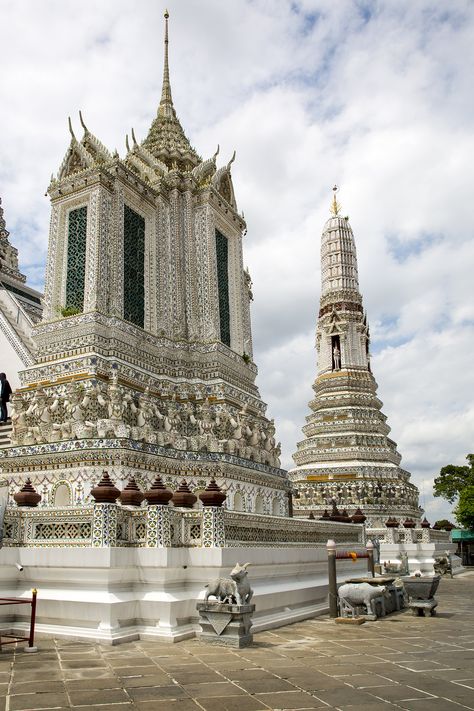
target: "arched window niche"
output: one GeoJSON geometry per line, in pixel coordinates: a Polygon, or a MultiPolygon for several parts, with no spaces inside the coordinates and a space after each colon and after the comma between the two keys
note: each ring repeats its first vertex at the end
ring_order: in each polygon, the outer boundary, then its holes
{"type": "Polygon", "coordinates": [[[242,495],[238,490],[234,495],[234,501],[233,499],[234,509],[236,511],[244,511],[244,503],[242,495]]]}
{"type": "Polygon", "coordinates": [[[59,482],[56,486],[52,493],[52,505],[56,507],[62,507],[71,506],[73,502],[72,492],[72,488],[68,482],[59,482]]]}
{"type": "Polygon", "coordinates": [[[256,498],[255,499],[255,513],[259,514],[263,514],[264,512],[263,498],[262,498],[261,494],[257,494],[256,498]]]}

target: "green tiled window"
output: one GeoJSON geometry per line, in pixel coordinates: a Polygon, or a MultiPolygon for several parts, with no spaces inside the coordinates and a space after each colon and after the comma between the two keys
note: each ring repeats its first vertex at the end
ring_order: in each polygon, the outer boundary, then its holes
{"type": "Polygon", "coordinates": [[[217,271],[220,325],[220,338],[223,343],[230,347],[230,319],[229,296],[228,261],[228,239],[218,230],[216,230],[216,249],[217,271]]]}
{"type": "Polygon", "coordinates": [[[82,312],[84,304],[84,297],[86,254],[87,218],[87,207],[84,206],[73,210],[69,213],[68,228],[67,257],[66,300],[65,306],[77,308],[82,312]]]}
{"type": "Polygon", "coordinates": [[[144,324],[144,309],[145,299],[144,276],[145,241],[145,219],[126,205],[124,209],[124,319],[143,328],[144,324]]]}

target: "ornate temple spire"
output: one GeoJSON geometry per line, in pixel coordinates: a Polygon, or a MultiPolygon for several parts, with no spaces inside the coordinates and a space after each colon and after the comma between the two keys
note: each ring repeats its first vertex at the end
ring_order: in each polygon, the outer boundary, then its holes
{"type": "Polygon", "coordinates": [[[2,200],[0,197],[0,238],[3,239],[8,239],[9,235],[9,231],[6,228],[6,223],[4,217],[4,211],[2,205],[2,200]]]}
{"type": "Polygon", "coordinates": [[[342,301],[348,298],[348,290],[357,299],[361,299],[359,292],[357,257],[354,236],[347,217],[341,217],[341,207],[336,198],[337,186],[333,187],[333,198],[331,206],[331,216],[325,224],[321,241],[321,289],[323,304],[326,308],[331,300],[342,301]]]}
{"type": "Polygon", "coordinates": [[[182,128],[173,105],[170,79],[169,74],[169,62],[168,49],[169,45],[168,28],[169,13],[166,9],[164,16],[165,22],[164,47],[164,59],[162,93],[157,115],[152,124],[148,134],[142,145],[154,156],[164,163],[168,168],[184,170],[190,170],[199,164],[201,160],[190,144],[182,128]]]}
{"type": "Polygon", "coordinates": [[[295,508],[323,511],[334,500],[340,508],[355,505],[362,507],[371,525],[380,525],[384,520],[387,503],[398,516],[418,517],[418,493],[407,472],[400,468],[400,455],[393,440],[388,437],[390,431],[377,396],[377,386],[370,367],[369,328],[358,280],[355,239],[347,217],[341,216],[341,207],[336,199],[337,186],[335,186],[331,206],[331,215],[324,225],[321,241],[321,294],[316,333],[317,375],[313,387],[315,396],[309,404],[310,412],[303,427],[304,439],[298,443],[294,458],[296,466],[288,473],[301,495],[295,508]]]}
{"type": "Polygon", "coordinates": [[[158,111],[159,115],[169,118],[173,118],[177,116],[173,106],[171,87],[169,73],[168,44],[169,46],[168,29],[168,25],[169,13],[167,9],[164,14],[165,22],[164,51],[163,78],[161,99],[158,111]]]}
{"type": "Polygon", "coordinates": [[[9,231],[7,231],[1,197],[0,199],[0,274],[7,275],[13,279],[23,283],[26,281],[26,277],[19,271],[18,258],[18,250],[9,243],[9,231]]]}

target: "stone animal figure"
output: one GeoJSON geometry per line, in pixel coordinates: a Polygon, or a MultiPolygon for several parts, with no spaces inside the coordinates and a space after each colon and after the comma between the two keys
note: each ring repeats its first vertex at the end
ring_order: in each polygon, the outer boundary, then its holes
{"type": "Polygon", "coordinates": [[[376,614],[372,604],[373,599],[382,596],[385,592],[385,586],[373,586],[368,583],[360,583],[356,584],[352,583],[346,583],[339,588],[338,592],[341,602],[345,602],[352,607],[358,606],[364,604],[367,609],[367,614],[376,614]]]}
{"type": "Polygon", "coordinates": [[[443,576],[449,572],[453,578],[451,557],[449,551],[445,551],[446,553],[442,554],[435,555],[433,569],[434,567],[434,572],[443,576]]]}
{"type": "Polygon", "coordinates": [[[205,586],[207,589],[205,595],[206,602],[210,596],[216,597],[219,602],[233,602],[238,605],[249,604],[254,592],[250,587],[248,580],[248,573],[247,569],[249,562],[242,565],[236,563],[228,578],[219,578],[215,579],[205,586]]]}

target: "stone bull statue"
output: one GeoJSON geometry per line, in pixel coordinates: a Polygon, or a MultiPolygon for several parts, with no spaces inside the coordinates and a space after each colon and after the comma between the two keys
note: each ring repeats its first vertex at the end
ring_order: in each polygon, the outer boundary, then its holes
{"type": "Polygon", "coordinates": [[[219,602],[241,605],[249,604],[254,592],[250,587],[247,576],[249,575],[247,569],[249,562],[243,565],[236,563],[228,578],[219,578],[215,579],[205,586],[207,589],[205,595],[206,602],[210,596],[216,597],[219,602]]]}
{"type": "Polygon", "coordinates": [[[338,592],[341,603],[347,603],[349,606],[354,607],[364,604],[367,609],[367,614],[377,614],[372,604],[373,600],[381,596],[385,593],[385,586],[373,586],[368,583],[346,583],[339,588],[338,592]]]}

